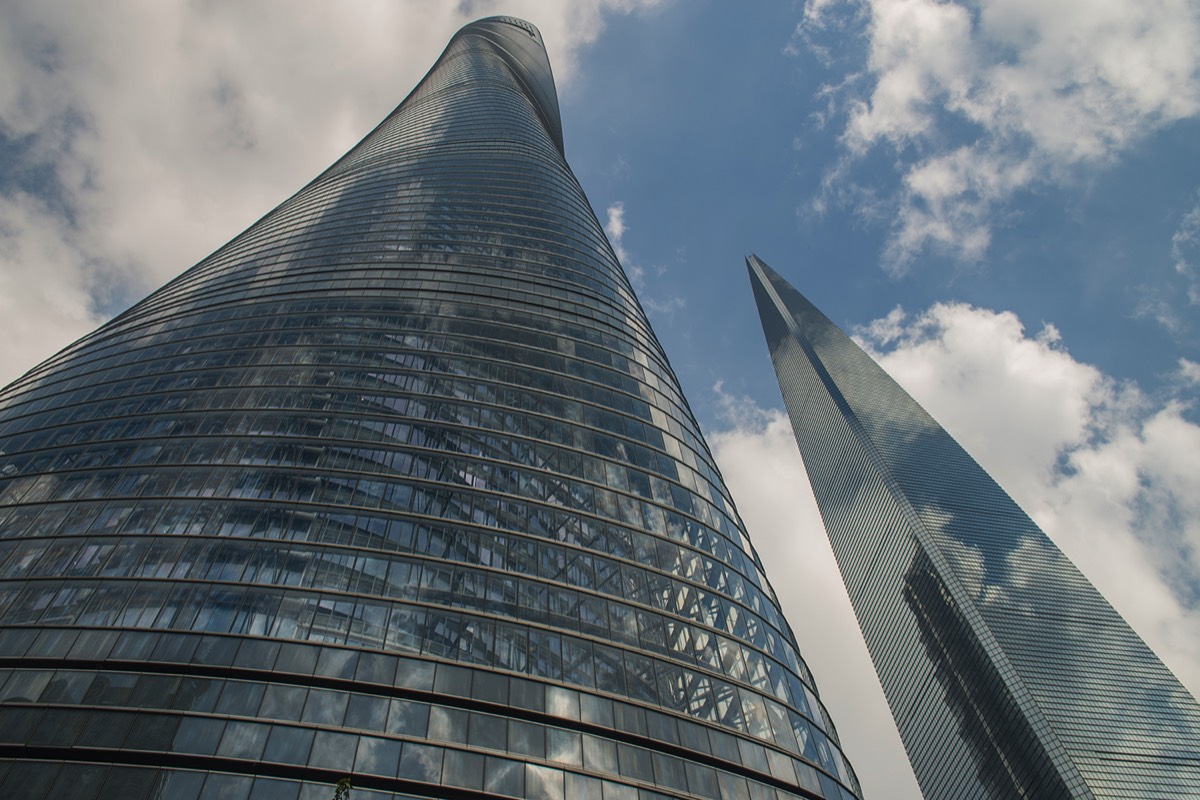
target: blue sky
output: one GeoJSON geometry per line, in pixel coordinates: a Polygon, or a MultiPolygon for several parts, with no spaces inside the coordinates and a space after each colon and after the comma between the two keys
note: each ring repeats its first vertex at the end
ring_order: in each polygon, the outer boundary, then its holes
{"type": "Polygon", "coordinates": [[[1186,0],[817,0],[731,4],[714,0],[606,0],[434,3],[322,3],[94,4],[11,0],[0,14],[0,382],[6,382],[206,255],[331,163],[405,96],[461,23],[495,12],[522,15],[542,28],[558,78],[568,158],[623,257],[761,551],[870,797],[918,797],[862,648],[785,423],[742,260],[753,250],[874,351],[889,370],[1009,489],[1195,692],[1200,691],[1200,38],[1200,10],[1186,0]]]}

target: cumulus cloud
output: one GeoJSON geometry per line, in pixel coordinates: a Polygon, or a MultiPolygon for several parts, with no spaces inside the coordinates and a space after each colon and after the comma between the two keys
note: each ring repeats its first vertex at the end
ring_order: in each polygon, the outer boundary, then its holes
{"type": "Polygon", "coordinates": [[[686,308],[686,299],[680,296],[673,296],[665,300],[658,300],[654,298],[646,298],[643,303],[649,311],[659,315],[670,315],[677,311],[680,311],[686,308]]]}
{"type": "Polygon", "coordinates": [[[1178,228],[1172,237],[1172,255],[1175,271],[1186,282],[1186,295],[1190,306],[1200,305],[1200,192],[1197,192],[1197,204],[1184,215],[1178,228]]]}
{"type": "Polygon", "coordinates": [[[585,0],[568,4],[542,0],[430,3],[408,0],[356,3],[353,14],[336,5],[311,4],[299,10],[287,3],[140,3],[122,0],[98,4],[14,0],[5,4],[0,48],[0,150],[20,164],[0,178],[0,266],[5,338],[0,350],[0,384],[6,383],[39,360],[205,256],[309,180],[370,130],[423,75],[454,31],[468,20],[497,13],[517,14],[539,26],[547,43],[560,91],[569,88],[578,53],[602,31],[606,14],[634,12],[659,0],[585,0]]]}
{"type": "MultiPolygon", "coordinates": [[[[1138,631],[1193,693],[1200,694],[1200,472],[1200,427],[1187,418],[1187,405],[1177,396],[1150,397],[1133,384],[1120,383],[1070,355],[1052,324],[1030,332],[1013,313],[941,303],[913,317],[899,309],[855,331],[857,340],[993,475],[1138,631]]],[[[891,724],[873,675],[852,675],[866,655],[861,641],[848,642],[841,625],[856,631],[785,415],[721,395],[726,407],[725,428],[711,437],[714,452],[800,640],[847,742],[853,743],[891,724]]],[[[1174,384],[1182,389],[1200,383],[1200,366],[1182,358],[1174,384]]],[[[890,786],[882,784],[874,794],[896,798],[890,786]]],[[[882,745],[859,756],[859,760],[887,751],[882,745]]]]}
{"type": "Polygon", "coordinates": [[[0,318],[3,322],[3,334],[0,338],[0,375],[30,364],[30,346],[42,348],[36,355],[49,356],[55,343],[47,350],[46,331],[52,331],[61,338],[56,344],[64,345],[94,329],[104,318],[96,311],[97,299],[108,296],[110,289],[99,282],[104,270],[92,269],[70,226],[41,199],[21,192],[0,197],[0,318]]]}
{"type": "MultiPolygon", "coordinates": [[[[604,228],[608,236],[618,259],[624,266],[628,259],[628,254],[623,246],[623,238],[625,233],[624,210],[624,202],[618,201],[610,205],[606,211],[606,220],[604,228]]],[[[633,280],[635,276],[632,266],[626,266],[627,271],[630,271],[630,276],[633,280]]],[[[636,277],[644,277],[644,273],[639,269],[636,277]]],[[[635,280],[635,286],[641,288],[639,280],[635,280]]]]}
{"type": "Polygon", "coordinates": [[[1170,268],[1165,280],[1139,285],[1133,289],[1133,317],[1152,319],[1177,339],[1188,339],[1194,330],[1195,307],[1200,306],[1200,192],[1196,193],[1194,205],[1181,214],[1178,225],[1170,240],[1170,268]]]}
{"type": "Polygon", "coordinates": [[[814,32],[832,24],[834,6],[863,16],[867,43],[866,80],[843,83],[845,118],[843,140],[850,163],[883,145],[897,156],[902,179],[887,256],[890,267],[902,271],[918,252],[932,248],[965,260],[979,259],[989,246],[993,214],[1021,191],[1069,177],[1079,165],[1109,162],[1152,131],[1200,112],[1200,14],[1189,0],[1063,0],[1051,4],[1022,0],[810,0],[793,45],[815,41],[814,32]]]}
{"type": "MultiPolygon", "coordinates": [[[[1194,276],[1200,268],[1200,202],[1184,215],[1178,228],[1172,237],[1172,254],[1175,270],[1182,275],[1194,276]]],[[[1191,297],[1193,303],[1200,303],[1200,294],[1195,293],[1195,288],[1191,297]]]]}
{"type": "MultiPolygon", "coordinates": [[[[660,318],[670,318],[676,312],[686,307],[686,299],[678,295],[673,295],[665,299],[650,296],[647,289],[647,270],[635,261],[624,245],[624,238],[627,231],[624,202],[615,200],[606,210],[606,220],[604,226],[616,255],[637,293],[644,308],[649,312],[660,318]]],[[[654,278],[660,278],[668,272],[666,266],[658,266],[653,269],[654,278]]],[[[680,259],[684,258],[682,251],[678,255],[680,259]]]]}
{"type": "Polygon", "coordinates": [[[1180,358],[1178,362],[1178,367],[1175,379],[1181,385],[1187,387],[1195,387],[1200,386],[1200,363],[1195,362],[1185,358],[1180,358]]]}

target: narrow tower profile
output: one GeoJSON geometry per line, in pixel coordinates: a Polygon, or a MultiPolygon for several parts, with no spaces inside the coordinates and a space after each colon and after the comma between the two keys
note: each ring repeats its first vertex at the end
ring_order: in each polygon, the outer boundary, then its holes
{"type": "Polygon", "coordinates": [[[734,800],[788,796],[850,800],[859,796],[854,775],[671,368],[564,155],[558,100],[539,32],[524,21],[499,16],[463,27],[415,91],[361,143],[300,191],[201,263],[0,391],[0,797],[328,800],[334,783],[348,774],[356,800],[397,797],[646,800],[663,796],[734,800]]]}
{"type": "Polygon", "coordinates": [[[789,416],[829,538],[874,665],[926,800],[1181,798],[1200,796],[1200,707],[1165,666],[1035,524],[945,430],[843,332],[756,256],[746,259],[757,306],[789,416]]]}

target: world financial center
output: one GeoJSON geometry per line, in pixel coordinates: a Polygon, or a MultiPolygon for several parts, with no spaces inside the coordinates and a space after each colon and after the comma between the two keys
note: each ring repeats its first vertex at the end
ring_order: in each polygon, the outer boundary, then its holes
{"type": "Polygon", "coordinates": [[[1081,800],[1162,800],[1200,797],[1200,705],[1048,538],[967,453],[853,341],[767,265],[752,255],[747,261],[761,321],[789,415],[831,543],[876,670],[926,800],[1081,800]]]}
{"type": "Polygon", "coordinates": [[[555,89],[539,33],[521,20],[494,17],[465,27],[401,106],[342,159],[212,256],[0,392],[0,798],[327,799],[341,777],[352,776],[353,800],[399,796],[571,800],[858,798],[857,782],[679,385],[581,189],[566,163],[555,89]]]}

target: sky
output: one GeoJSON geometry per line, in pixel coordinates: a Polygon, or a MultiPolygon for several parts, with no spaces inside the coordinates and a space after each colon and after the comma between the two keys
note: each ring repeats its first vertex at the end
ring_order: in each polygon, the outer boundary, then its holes
{"type": "Polygon", "coordinates": [[[312,178],[365,134],[408,93],[461,24],[496,12],[521,16],[539,26],[547,43],[560,92],[567,155],[636,287],[715,453],[869,798],[919,798],[842,587],[786,421],[742,260],[754,251],[864,345],[1012,494],[1196,694],[1200,692],[1200,30],[1200,8],[1191,0],[765,0],[599,0],[432,3],[421,0],[334,2],[184,2],[0,0],[0,384],[6,383],[207,255],[312,178]]]}

